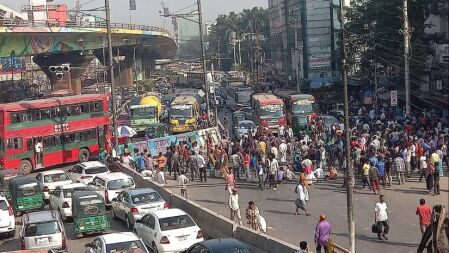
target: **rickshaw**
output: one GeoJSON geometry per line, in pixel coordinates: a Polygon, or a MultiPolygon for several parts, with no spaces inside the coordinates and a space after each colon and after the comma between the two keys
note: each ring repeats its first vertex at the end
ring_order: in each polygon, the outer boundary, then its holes
{"type": "Polygon", "coordinates": [[[159,124],[151,125],[151,126],[147,128],[147,133],[150,139],[164,137],[165,132],[166,133],[169,133],[169,129],[167,124],[161,123],[157,123],[159,124]]]}
{"type": "Polygon", "coordinates": [[[42,189],[37,179],[33,177],[24,177],[14,177],[9,180],[9,191],[11,195],[11,204],[13,207],[16,216],[20,215],[23,212],[31,211],[40,209],[44,207],[43,194],[42,189]]]}
{"type": "Polygon", "coordinates": [[[72,197],[72,212],[74,227],[74,231],[77,238],[81,237],[85,234],[103,232],[111,229],[111,224],[109,216],[109,212],[106,211],[104,198],[95,191],[75,191],[72,197]]]}
{"type": "Polygon", "coordinates": [[[0,170],[0,195],[3,195],[9,201],[11,201],[11,195],[9,189],[9,183],[10,179],[14,178],[18,176],[19,176],[19,172],[17,170],[9,169],[7,170],[0,170]]]}

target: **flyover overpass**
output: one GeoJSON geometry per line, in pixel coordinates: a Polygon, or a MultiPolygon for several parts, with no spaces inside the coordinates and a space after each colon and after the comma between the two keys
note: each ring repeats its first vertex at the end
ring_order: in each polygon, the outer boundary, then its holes
{"type": "MultiPolygon", "coordinates": [[[[7,57],[34,56],[33,60],[47,75],[55,85],[55,89],[65,88],[67,87],[58,87],[57,81],[52,77],[52,73],[48,70],[48,66],[69,63],[71,67],[69,82],[81,83],[77,78],[94,58],[98,58],[103,63],[109,61],[107,47],[107,31],[105,22],[71,22],[25,21],[17,20],[0,20],[0,57],[7,57]]],[[[131,86],[134,74],[132,70],[135,54],[136,58],[137,71],[149,74],[154,67],[154,60],[159,59],[168,59],[174,57],[177,47],[169,32],[164,29],[152,26],[125,24],[111,23],[112,35],[113,55],[123,59],[115,66],[116,79],[117,86],[131,86]]]]}

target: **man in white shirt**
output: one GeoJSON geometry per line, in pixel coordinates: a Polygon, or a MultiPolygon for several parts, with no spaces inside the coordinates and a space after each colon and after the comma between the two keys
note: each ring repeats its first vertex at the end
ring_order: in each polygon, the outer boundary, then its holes
{"type": "Polygon", "coordinates": [[[156,175],[156,178],[155,179],[157,183],[164,185],[166,184],[164,172],[161,170],[160,169],[156,175]]]}
{"type": "Polygon", "coordinates": [[[206,173],[206,164],[205,160],[203,156],[203,152],[201,151],[199,151],[199,154],[197,156],[197,163],[199,170],[199,174],[200,180],[202,183],[204,179],[205,182],[207,182],[206,173]]]}
{"type": "Polygon", "coordinates": [[[276,175],[279,169],[279,164],[273,154],[269,169],[269,187],[272,187],[273,185],[273,190],[277,190],[277,188],[276,175]]]}
{"type": "Polygon", "coordinates": [[[230,214],[230,218],[233,222],[236,215],[240,226],[244,225],[242,224],[242,220],[241,215],[239,204],[239,196],[235,187],[233,190],[232,188],[232,194],[230,194],[229,200],[230,214]]]}
{"type": "Polygon", "coordinates": [[[187,185],[189,181],[189,179],[185,176],[185,172],[183,171],[181,171],[181,175],[178,178],[178,184],[181,189],[181,196],[186,197],[184,198],[188,199],[188,196],[187,185]]]}
{"type": "Polygon", "coordinates": [[[377,225],[379,229],[377,232],[378,232],[378,239],[381,240],[388,240],[387,233],[388,235],[389,230],[388,213],[387,208],[387,204],[386,204],[384,195],[380,195],[379,198],[379,202],[375,204],[375,212],[374,221],[377,225]]]}
{"type": "Polygon", "coordinates": [[[284,135],[284,128],[285,130],[284,125],[281,124],[278,128],[278,135],[279,137],[283,137],[284,135]]]}

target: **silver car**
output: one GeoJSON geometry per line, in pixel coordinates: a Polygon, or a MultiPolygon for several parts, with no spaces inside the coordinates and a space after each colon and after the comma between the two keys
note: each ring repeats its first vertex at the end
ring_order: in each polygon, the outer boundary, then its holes
{"type": "Polygon", "coordinates": [[[254,136],[256,132],[256,128],[257,128],[254,122],[250,120],[241,120],[240,122],[239,120],[234,129],[234,130],[236,137],[241,138],[246,135],[247,137],[251,131],[252,136],[254,136]]]}
{"type": "Polygon", "coordinates": [[[165,209],[169,207],[167,202],[153,189],[149,188],[137,188],[135,189],[130,189],[123,191],[115,198],[111,202],[113,217],[125,221],[128,228],[132,229],[136,221],[141,219],[144,215],[148,213],[156,210],[165,209]]]}
{"type": "Polygon", "coordinates": [[[26,250],[31,249],[31,250],[38,249],[50,249],[57,250],[57,252],[67,252],[65,231],[58,212],[53,210],[51,211],[43,211],[24,214],[21,221],[22,226],[19,233],[19,238],[22,249],[26,250]]]}

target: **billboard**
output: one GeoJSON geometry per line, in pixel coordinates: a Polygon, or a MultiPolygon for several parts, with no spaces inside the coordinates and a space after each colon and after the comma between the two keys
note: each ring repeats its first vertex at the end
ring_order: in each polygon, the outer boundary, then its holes
{"type": "Polygon", "coordinates": [[[330,70],[331,68],[331,55],[313,55],[309,57],[309,68],[312,70],[330,70]]]}
{"type": "Polygon", "coordinates": [[[23,71],[24,67],[23,62],[23,58],[19,57],[0,57],[0,74],[4,74],[19,73],[23,71]]]}

